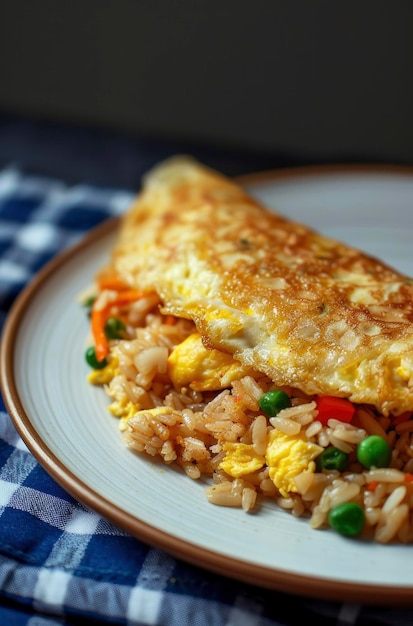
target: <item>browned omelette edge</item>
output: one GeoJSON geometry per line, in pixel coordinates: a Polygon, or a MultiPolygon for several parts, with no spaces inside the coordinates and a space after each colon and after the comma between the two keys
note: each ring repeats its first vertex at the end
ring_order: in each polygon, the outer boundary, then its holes
{"type": "MultiPolygon", "coordinates": [[[[98,494],[72,472],[54,455],[36,432],[23,408],[14,376],[14,345],[21,321],[24,317],[32,297],[39,289],[65,262],[92,243],[104,237],[119,224],[119,218],[112,218],[94,228],[82,241],[55,257],[44,266],[16,299],[6,320],[1,339],[0,350],[0,384],[5,404],[16,428],[22,439],[43,468],[69,493],[87,506],[140,540],[166,551],[175,557],[217,573],[254,585],[287,593],[338,601],[384,605],[413,606],[413,586],[406,587],[349,583],[294,574],[275,568],[268,568],[233,558],[205,549],[156,529],[119,508],[98,494]]],[[[273,181],[337,173],[393,173],[413,176],[413,167],[386,165],[360,165],[310,166],[263,172],[243,176],[236,179],[241,185],[269,181],[273,181]]]]}

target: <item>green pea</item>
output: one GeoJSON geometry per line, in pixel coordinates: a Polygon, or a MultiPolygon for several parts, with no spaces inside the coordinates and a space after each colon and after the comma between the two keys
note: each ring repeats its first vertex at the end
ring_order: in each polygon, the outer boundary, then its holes
{"type": "Polygon", "coordinates": [[[94,295],[93,295],[86,297],[82,304],[84,307],[89,308],[93,305],[96,299],[96,296],[94,295]]]}
{"type": "Polygon", "coordinates": [[[93,295],[88,297],[83,301],[82,305],[86,310],[88,316],[89,318],[91,314],[91,310],[96,299],[96,296],[93,295]]]}
{"type": "Polygon", "coordinates": [[[87,349],[85,354],[85,358],[88,365],[94,369],[102,369],[108,364],[106,359],[104,359],[100,361],[98,361],[96,355],[95,348],[92,346],[87,349]]]}
{"type": "Polygon", "coordinates": [[[392,454],[390,445],[388,443],[383,437],[376,435],[370,435],[359,443],[357,447],[357,459],[365,468],[369,469],[373,467],[379,468],[388,467],[390,463],[392,454]]]}
{"type": "Polygon", "coordinates": [[[346,536],[354,536],[359,534],[363,530],[365,522],[365,516],[363,508],[358,504],[354,502],[344,502],[334,507],[329,511],[328,520],[330,527],[340,534],[346,536]]]}
{"type": "Polygon", "coordinates": [[[345,470],[348,464],[348,454],[337,448],[333,446],[329,446],[317,457],[316,462],[316,468],[319,473],[324,469],[331,470],[337,470],[341,472],[345,470]]]}
{"type": "Polygon", "coordinates": [[[285,408],[291,407],[291,401],[289,397],[286,393],[281,390],[270,390],[262,395],[259,401],[259,406],[262,411],[271,417],[275,416],[278,412],[285,408]]]}
{"type": "Polygon", "coordinates": [[[125,325],[119,318],[111,317],[107,319],[104,330],[105,334],[108,339],[119,339],[125,336],[126,327],[125,325]]]}

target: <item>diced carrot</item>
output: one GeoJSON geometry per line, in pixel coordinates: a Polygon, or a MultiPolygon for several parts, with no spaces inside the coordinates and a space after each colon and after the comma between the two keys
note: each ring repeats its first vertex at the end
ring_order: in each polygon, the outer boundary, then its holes
{"type": "Polygon", "coordinates": [[[406,483],[410,483],[413,482],[413,474],[409,473],[405,473],[405,475],[404,479],[406,483]]]}
{"type": "Polygon", "coordinates": [[[116,299],[108,302],[107,305],[102,308],[98,308],[94,305],[91,311],[91,329],[94,340],[96,357],[98,361],[102,361],[107,355],[109,351],[109,343],[105,333],[105,325],[110,313],[112,307],[124,305],[146,297],[148,293],[142,292],[135,289],[128,289],[118,293],[116,299]]]}
{"type": "Polygon", "coordinates": [[[115,300],[111,301],[108,305],[109,308],[113,306],[121,306],[128,303],[133,302],[148,296],[150,294],[134,289],[129,289],[124,291],[119,292],[115,300]]]}
{"type": "Polygon", "coordinates": [[[343,422],[350,423],[355,413],[355,407],[348,399],[331,396],[320,396],[316,401],[318,412],[317,419],[324,425],[326,425],[329,419],[335,419],[343,422]]]}
{"type": "Polygon", "coordinates": [[[367,484],[366,489],[369,491],[374,492],[377,487],[379,483],[378,481],[372,481],[367,484]]]}
{"type": "Polygon", "coordinates": [[[92,306],[91,317],[91,328],[94,340],[96,357],[98,361],[102,361],[108,353],[109,349],[109,344],[105,332],[105,325],[107,317],[107,308],[101,309],[92,306]]]}
{"type": "Polygon", "coordinates": [[[130,287],[116,275],[103,275],[98,278],[98,286],[100,291],[107,290],[122,291],[130,287]]]}

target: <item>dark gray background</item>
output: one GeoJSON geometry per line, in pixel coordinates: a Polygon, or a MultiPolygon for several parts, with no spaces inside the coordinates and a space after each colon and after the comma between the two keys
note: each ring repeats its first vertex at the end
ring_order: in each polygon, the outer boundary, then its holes
{"type": "Polygon", "coordinates": [[[0,3],[0,111],[157,137],[195,141],[216,146],[290,154],[309,161],[375,160],[413,163],[413,1],[260,0],[66,0],[13,0],[0,3]]]}

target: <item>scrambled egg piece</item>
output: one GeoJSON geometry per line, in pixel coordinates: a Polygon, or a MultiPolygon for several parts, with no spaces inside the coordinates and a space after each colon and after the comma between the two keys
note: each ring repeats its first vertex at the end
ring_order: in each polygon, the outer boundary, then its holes
{"type": "Polygon", "coordinates": [[[196,332],[189,336],[172,351],[168,359],[168,373],[176,390],[188,386],[197,391],[215,390],[222,389],[229,386],[231,382],[244,376],[252,373],[251,368],[245,367],[233,359],[232,355],[213,349],[207,349],[203,344],[201,336],[196,332]]]}
{"type": "MultiPolygon", "coordinates": [[[[108,410],[112,415],[121,419],[119,426],[121,430],[125,430],[127,426],[127,420],[136,414],[138,407],[131,402],[126,396],[117,399],[109,405],[108,410]]],[[[102,369],[94,370],[88,374],[87,379],[92,385],[102,385],[109,384],[115,376],[119,375],[118,358],[112,358],[110,362],[102,369]]]]}
{"type": "Polygon", "coordinates": [[[94,370],[88,374],[87,378],[88,382],[94,385],[102,385],[107,384],[119,373],[118,362],[117,358],[112,358],[110,362],[103,368],[94,370]]]}
{"type": "Polygon", "coordinates": [[[315,465],[314,460],[323,450],[323,448],[314,443],[308,441],[303,433],[299,433],[295,435],[289,435],[275,429],[269,433],[269,439],[266,452],[266,462],[269,469],[269,474],[271,479],[284,497],[288,497],[288,493],[297,492],[293,478],[304,471],[315,472],[315,465]]]}
{"type": "Polygon", "coordinates": [[[260,469],[265,465],[265,457],[256,453],[252,444],[236,443],[227,443],[222,446],[227,454],[219,466],[221,468],[228,474],[236,478],[251,473],[260,469]]]}
{"type": "MultiPolygon", "coordinates": [[[[148,414],[154,417],[161,415],[170,415],[172,411],[171,407],[161,406],[149,409],[139,409],[130,403],[132,407],[131,412],[123,417],[122,417],[120,425],[120,430],[125,431],[128,427],[128,422],[130,418],[134,417],[138,417],[143,414],[148,419],[148,414]]],[[[158,436],[166,441],[166,437],[164,437],[158,433],[158,436]]]]}
{"type": "Polygon", "coordinates": [[[141,409],[125,398],[124,400],[117,400],[109,406],[109,411],[117,417],[121,418],[119,427],[121,431],[125,431],[128,426],[128,420],[143,413],[146,417],[149,414],[155,417],[159,415],[171,414],[171,408],[164,406],[147,409],[141,409]]]}
{"type": "Polygon", "coordinates": [[[121,399],[114,401],[108,408],[109,412],[116,417],[120,418],[119,429],[122,431],[126,430],[128,420],[136,414],[138,407],[135,405],[125,397],[121,399]]]}

